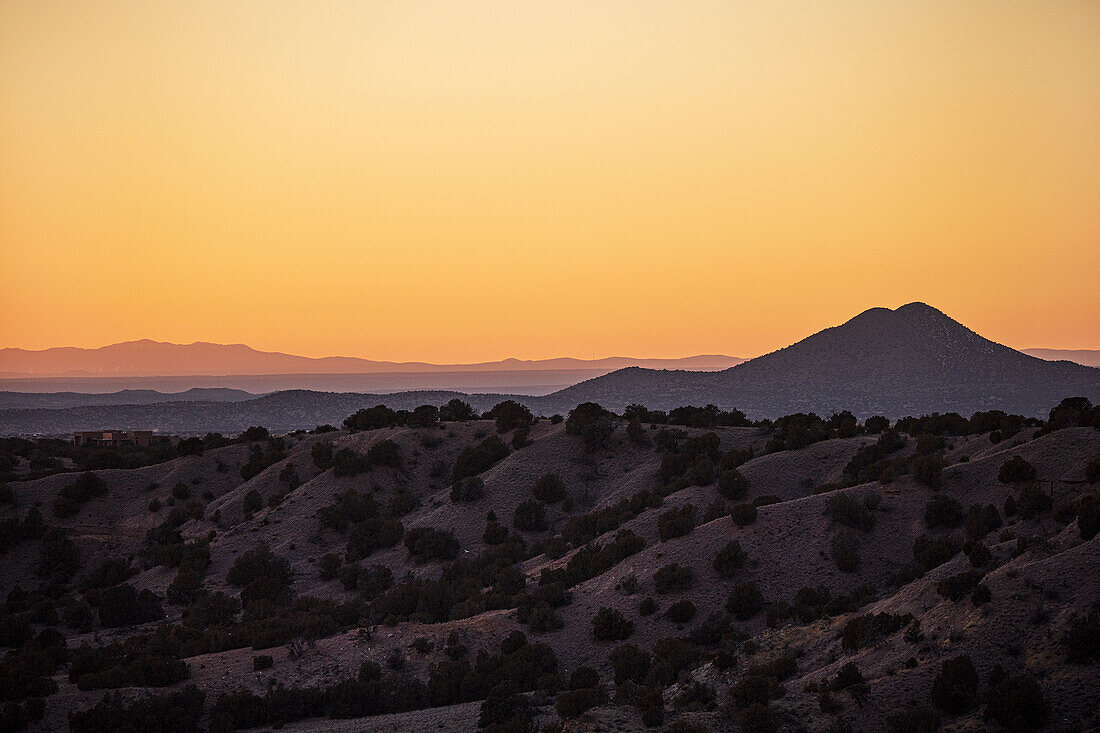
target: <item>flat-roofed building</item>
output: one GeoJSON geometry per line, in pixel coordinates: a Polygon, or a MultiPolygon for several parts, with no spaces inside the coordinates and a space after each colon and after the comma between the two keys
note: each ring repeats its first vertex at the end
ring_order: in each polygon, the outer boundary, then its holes
{"type": "Polygon", "coordinates": [[[83,431],[74,433],[73,443],[77,446],[121,446],[128,445],[142,447],[147,447],[160,437],[166,440],[167,436],[159,436],[155,438],[152,431],[146,430],[102,430],[98,431],[83,431]]]}

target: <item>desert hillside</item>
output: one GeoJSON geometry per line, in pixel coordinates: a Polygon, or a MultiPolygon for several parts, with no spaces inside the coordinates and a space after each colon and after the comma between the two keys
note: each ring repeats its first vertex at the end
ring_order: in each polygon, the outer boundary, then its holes
{"type": "Polygon", "coordinates": [[[740,413],[698,408],[658,412],[636,407],[619,416],[589,402],[562,417],[538,418],[514,401],[480,414],[459,401],[402,412],[379,407],[351,412],[341,424],[276,436],[259,427],[231,439],[214,434],[182,443],[173,454],[88,455],[49,443],[4,439],[8,482],[0,495],[4,728],[33,730],[323,728],[338,730],[570,730],[777,731],[1088,730],[1100,724],[1100,543],[1100,416],[1087,400],[1071,398],[1040,419],[994,412],[888,420],[799,414],[754,423],[740,413]]]}

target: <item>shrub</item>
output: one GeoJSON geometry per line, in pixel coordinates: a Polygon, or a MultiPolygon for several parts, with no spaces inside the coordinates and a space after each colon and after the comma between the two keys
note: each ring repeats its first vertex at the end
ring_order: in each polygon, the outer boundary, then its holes
{"type": "Polygon", "coordinates": [[[83,504],[93,498],[103,495],[106,491],[106,485],[96,473],[86,472],[81,474],[71,483],[62,488],[53,505],[53,513],[60,518],[64,518],[75,515],[83,504]]]}
{"type": "Polygon", "coordinates": [[[457,398],[453,398],[439,409],[439,417],[441,421],[449,422],[474,420],[478,417],[472,407],[467,403],[457,398]]]}
{"type": "Polygon", "coordinates": [[[830,685],[833,690],[842,690],[864,682],[864,678],[857,665],[853,662],[848,662],[839,669],[837,674],[830,685]]]}
{"type": "Polygon", "coordinates": [[[696,515],[697,511],[695,505],[688,504],[676,509],[671,509],[660,514],[658,521],[658,527],[661,540],[665,541],[686,535],[692,531],[695,526],[696,515]]]}
{"type": "Polygon", "coordinates": [[[64,530],[56,528],[50,528],[44,532],[37,574],[54,582],[61,583],[66,582],[74,576],[81,564],[79,548],[68,537],[64,530]]]}
{"type": "Polygon", "coordinates": [[[519,693],[517,684],[510,680],[505,680],[493,687],[482,703],[479,710],[478,727],[497,733],[506,733],[510,731],[525,732],[530,730],[534,727],[528,699],[519,693]]]}
{"type": "Polygon", "coordinates": [[[498,461],[508,456],[510,452],[508,448],[498,436],[489,436],[474,446],[467,447],[459,454],[452,472],[455,481],[482,473],[498,461]]]}
{"type": "Polygon", "coordinates": [[[656,592],[660,594],[665,594],[685,591],[691,587],[693,580],[693,573],[692,568],[673,563],[661,567],[653,576],[656,592]]]}
{"type": "Polygon", "coordinates": [[[202,592],[202,573],[193,571],[180,571],[166,589],[166,600],[173,605],[188,605],[196,600],[202,592]]]}
{"type": "Polygon", "coordinates": [[[1033,678],[1025,674],[1007,676],[998,666],[991,676],[989,689],[985,695],[986,709],[984,716],[987,720],[992,720],[1007,730],[1016,731],[1036,730],[1042,726],[1049,712],[1049,707],[1044,699],[1041,687],[1033,678]]]}
{"type": "Polygon", "coordinates": [[[456,557],[460,548],[459,544],[452,533],[448,530],[439,530],[429,527],[419,527],[408,531],[405,535],[404,542],[410,554],[418,564],[434,559],[450,560],[456,557]]]}
{"type": "Polygon", "coordinates": [[[666,612],[666,616],[674,623],[681,624],[688,622],[696,615],[697,609],[692,601],[685,599],[672,604],[666,612]]]}
{"type": "Polygon", "coordinates": [[[1085,663],[1091,661],[1100,660],[1100,613],[1094,611],[1087,616],[1082,618],[1075,615],[1072,616],[1061,639],[1062,644],[1066,649],[1069,660],[1076,663],[1085,663]]]}
{"type": "Polygon", "coordinates": [[[614,671],[616,686],[628,681],[640,683],[644,680],[651,666],[652,658],[649,653],[633,645],[621,645],[614,648],[608,657],[614,671]]]}
{"type": "Polygon", "coordinates": [[[82,578],[78,586],[81,592],[87,592],[94,589],[108,588],[123,582],[139,572],[137,568],[133,567],[128,560],[121,558],[106,558],[97,567],[82,578]]]}
{"type": "Polygon", "coordinates": [[[715,555],[713,562],[713,566],[716,572],[721,576],[727,578],[733,577],[738,569],[742,567],[746,560],[746,554],[742,549],[738,541],[732,540],[715,555]]]}
{"type": "Polygon", "coordinates": [[[333,451],[330,443],[319,442],[314,444],[311,450],[311,456],[315,466],[322,471],[332,467],[334,459],[333,451]]]}
{"type": "Polygon", "coordinates": [[[929,529],[942,526],[951,527],[956,527],[963,523],[964,517],[962,505],[955,498],[943,493],[936,493],[926,505],[924,513],[924,522],[929,529]]]}
{"type": "Polygon", "coordinates": [[[965,654],[942,662],[940,671],[934,679],[931,696],[933,704],[939,708],[953,714],[959,714],[966,711],[978,690],[979,684],[978,676],[970,657],[965,654]]]}
{"type": "Polygon", "coordinates": [[[567,495],[564,483],[558,475],[554,473],[545,473],[536,481],[532,492],[535,499],[549,504],[553,504],[564,499],[567,495]]]}
{"type": "Polygon", "coordinates": [[[322,581],[328,581],[335,578],[342,564],[340,557],[334,553],[327,553],[320,558],[318,565],[319,576],[322,581]]]}
{"type": "Polygon", "coordinates": [[[746,672],[738,683],[732,686],[729,691],[730,701],[737,709],[743,709],[753,705],[760,705],[767,706],[771,700],[781,698],[784,694],[784,688],[779,683],[776,677],[771,675],[753,674],[746,672]]]}
{"type": "Polygon", "coordinates": [[[639,616],[647,616],[651,615],[657,611],[657,605],[655,601],[652,597],[647,597],[641,601],[639,605],[639,616]]]}
{"type": "Polygon", "coordinates": [[[841,639],[843,649],[853,651],[865,646],[871,646],[887,636],[896,632],[909,625],[914,620],[911,614],[898,615],[887,613],[873,613],[855,617],[848,621],[843,628],[841,639]]]}
{"type": "Polygon", "coordinates": [[[714,482],[717,470],[714,462],[706,456],[698,458],[688,471],[687,477],[690,484],[700,486],[707,486],[714,482]]]}
{"type": "Polygon", "coordinates": [[[232,624],[240,607],[238,600],[219,592],[216,593],[202,593],[183,613],[182,623],[186,626],[194,628],[206,628],[216,626],[226,626],[232,624]]]}
{"type": "Polygon", "coordinates": [[[721,472],[718,479],[718,488],[721,495],[730,500],[736,501],[742,499],[746,496],[749,485],[748,481],[735,467],[721,472]]]}
{"type": "Polygon", "coordinates": [[[956,555],[961,549],[961,545],[958,540],[950,536],[938,538],[932,538],[926,535],[922,535],[913,542],[913,555],[923,570],[927,571],[946,562],[956,555]]]}
{"type": "Polygon", "coordinates": [[[1088,541],[1095,537],[1100,531],[1100,497],[1090,494],[1080,498],[1076,505],[1078,528],[1082,539],[1088,541]]]}
{"type": "Polygon", "coordinates": [[[546,514],[546,505],[535,499],[528,499],[518,505],[514,512],[513,525],[521,531],[542,531],[547,529],[546,514]]]}
{"type": "Polygon", "coordinates": [[[730,513],[734,523],[741,527],[748,526],[754,523],[757,517],[757,508],[751,503],[736,503],[731,506],[730,513]]]}
{"type": "Polygon", "coordinates": [[[264,506],[263,498],[257,490],[253,489],[245,494],[242,505],[242,510],[245,516],[249,517],[264,506]]]}
{"type": "Polygon", "coordinates": [[[274,664],[274,661],[272,657],[268,655],[259,655],[253,658],[253,667],[254,671],[260,671],[272,668],[274,664]]]}
{"type": "Polygon", "coordinates": [[[235,587],[245,587],[257,580],[270,579],[281,585],[288,585],[291,580],[291,571],[285,560],[275,555],[266,544],[261,544],[256,547],[247,551],[236,559],[226,577],[226,582],[235,587]]]}
{"type": "Polygon", "coordinates": [[[1016,501],[1017,509],[1021,517],[1025,519],[1031,519],[1051,509],[1053,503],[1051,498],[1036,484],[1030,484],[1022,487],[1016,501]]]}
{"type": "Polygon", "coordinates": [[[1014,456],[1003,463],[998,474],[998,480],[1003,483],[1017,483],[1034,480],[1036,477],[1036,471],[1034,466],[1020,456],[1014,456]]]}
{"type": "Polygon", "coordinates": [[[936,588],[939,595],[956,603],[973,590],[984,575],[983,571],[972,570],[950,576],[938,582],[936,588]]]}
{"type": "Polygon", "coordinates": [[[867,532],[873,528],[876,520],[872,512],[850,492],[840,492],[830,497],[827,504],[827,512],[833,520],[845,525],[867,532]]]}
{"type": "Polygon", "coordinates": [[[467,503],[479,500],[484,497],[484,481],[478,476],[470,476],[456,481],[455,480],[450,493],[450,498],[452,502],[460,502],[467,503]]]}
{"type": "Polygon", "coordinates": [[[896,712],[886,716],[887,729],[891,733],[935,733],[940,727],[940,716],[934,709],[911,702],[903,706],[896,712]]]}
{"type": "Polygon", "coordinates": [[[739,620],[744,621],[751,619],[762,611],[765,605],[765,598],[754,582],[748,581],[735,585],[726,602],[726,610],[739,620]]]}
{"type": "Polygon", "coordinates": [[[527,407],[513,400],[506,400],[494,406],[489,412],[489,416],[495,420],[495,426],[498,433],[504,433],[520,427],[530,425],[533,421],[533,415],[527,407]]]}
{"type": "Polygon", "coordinates": [[[400,542],[404,534],[404,528],[402,522],[397,519],[385,519],[369,518],[355,525],[349,534],[346,551],[347,558],[350,562],[354,562],[371,554],[376,550],[392,546],[400,542]]]}
{"type": "Polygon", "coordinates": [[[204,693],[193,685],[189,685],[182,690],[168,695],[140,698],[128,706],[120,693],[109,694],[93,707],[83,711],[73,711],[68,714],[69,729],[75,733],[97,733],[110,730],[135,730],[196,731],[203,712],[204,693]]]}
{"type": "Polygon", "coordinates": [[[597,614],[592,620],[594,638],[598,640],[623,640],[632,635],[634,628],[633,622],[629,621],[620,611],[607,607],[601,607],[597,614]]]}
{"type": "Polygon", "coordinates": [[[555,710],[561,719],[568,720],[578,717],[590,709],[607,701],[607,693],[601,686],[568,691],[559,694],[555,701],[555,710]]]}
{"type": "Polygon", "coordinates": [[[974,540],[978,540],[1002,526],[1002,520],[996,507],[992,504],[980,505],[975,504],[968,509],[965,523],[967,536],[974,540]]]}
{"type": "Polygon", "coordinates": [[[572,409],[565,421],[565,429],[568,434],[581,436],[587,450],[593,450],[604,447],[608,444],[614,429],[613,415],[595,402],[585,402],[572,409]]]}
{"type": "Polygon", "coordinates": [[[925,455],[916,455],[911,462],[912,472],[917,481],[926,486],[936,489],[942,487],[942,477],[943,463],[942,456],[937,453],[925,455]]]}
{"type": "Polygon", "coordinates": [[[985,544],[979,541],[967,541],[964,545],[964,551],[973,567],[979,567],[989,564],[992,560],[992,554],[985,544]]]}
{"type": "Polygon", "coordinates": [[[773,733],[779,729],[779,718],[771,708],[761,703],[755,703],[741,710],[739,717],[739,721],[743,730],[749,733],[773,733]]]}
{"type": "Polygon", "coordinates": [[[855,571],[859,564],[859,540],[857,535],[850,530],[842,529],[833,535],[831,544],[833,556],[837,564],[838,569],[843,572],[850,573],[855,571]]]}

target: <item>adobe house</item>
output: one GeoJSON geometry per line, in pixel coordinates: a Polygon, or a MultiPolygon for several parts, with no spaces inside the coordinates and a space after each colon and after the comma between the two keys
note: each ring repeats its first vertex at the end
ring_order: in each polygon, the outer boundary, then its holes
{"type": "Polygon", "coordinates": [[[155,441],[166,440],[168,436],[159,436],[155,438],[152,431],[146,430],[102,430],[100,431],[83,431],[74,433],[73,441],[75,446],[101,447],[106,446],[121,446],[125,445],[147,447],[155,441]]]}

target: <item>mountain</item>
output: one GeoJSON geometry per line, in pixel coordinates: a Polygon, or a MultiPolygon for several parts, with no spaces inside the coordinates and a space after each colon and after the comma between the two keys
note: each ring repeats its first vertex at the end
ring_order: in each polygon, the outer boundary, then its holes
{"type": "Polygon", "coordinates": [[[125,405],[136,405],[181,402],[232,402],[253,399],[258,396],[252,393],[233,389],[211,388],[193,388],[182,392],[168,393],[152,390],[125,390],[109,393],[88,393],[66,392],[32,393],[5,391],[0,391],[0,408],[32,409],[36,408],[55,409],[86,406],[125,405]]]}
{"type": "Polygon", "coordinates": [[[239,401],[191,401],[49,409],[0,409],[0,434],[64,434],[74,430],[108,428],[145,428],[177,433],[238,432],[251,425],[263,425],[276,432],[336,423],[358,408],[383,403],[395,408],[410,408],[422,404],[441,404],[456,396],[483,410],[504,399],[517,399],[540,415],[564,414],[581,402],[593,401],[620,413],[631,402],[662,410],[689,404],[741,409],[754,419],[800,412],[830,413],[847,409],[861,417],[878,414],[894,417],[953,411],[965,415],[990,409],[1041,417],[1066,396],[1083,396],[1100,403],[1100,369],[1066,361],[1048,362],[990,341],[926,304],[912,303],[895,309],[873,308],[836,327],[825,329],[795,344],[722,371],[653,370],[630,366],[542,396],[494,393],[474,394],[448,390],[394,392],[389,394],[287,390],[239,401]]]}
{"type": "Polygon", "coordinates": [[[587,360],[568,358],[537,360],[506,359],[494,362],[437,365],[424,362],[396,362],[371,360],[354,357],[332,357],[314,358],[275,352],[260,351],[242,344],[227,345],[202,342],[179,344],[146,340],[114,344],[95,349],[63,347],[34,351],[15,348],[0,349],[0,376],[11,377],[77,376],[222,375],[278,375],[508,371],[592,369],[609,371],[629,366],[707,370],[725,369],[744,360],[722,355],[703,355],[674,359],[641,359],[621,357],[587,360]]]}
{"type": "Polygon", "coordinates": [[[969,414],[978,410],[996,409],[1039,416],[1067,395],[1100,398],[1100,369],[1067,362],[1048,362],[985,339],[938,310],[923,303],[911,303],[896,309],[872,308],[841,325],[824,330],[787,347],[720,372],[702,373],[625,369],[566,388],[545,398],[557,408],[590,400],[616,410],[634,401],[661,410],[688,403],[740,408],[752,416],[771,416],[800,412],[850,409],[862,415],[881,414],[893,417],[937,411],[969,414]]]}
{"type": "Polygon", "coordinates": [[[1100,350],[1074,350],[1039,348],[1023,349],[1023,353],[1048,361],[1070,361],[1087,366],[1100,367],[1100,350]]]}

